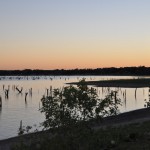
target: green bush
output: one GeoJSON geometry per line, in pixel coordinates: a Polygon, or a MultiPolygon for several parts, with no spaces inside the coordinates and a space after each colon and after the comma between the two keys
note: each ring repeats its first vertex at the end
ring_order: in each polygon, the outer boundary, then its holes
{"type": "Polygon", "coordinates": [[[42,108],[39,110],[43,113],[45,113],[45,120],[42,125],[43,125],[45,129],[47,129],[65,126],[70,126],[82,121],[83,122],[88,121],[91,119],[101,118],[105,116],[116,115],[118,112],[118,106],[120,103],[120,99],[118,99],[116,95],[117,93],[113,91],[109,94],[103,99],[99,99],[96,89],[88,87],[85,82],[85,79],[83,79],[78,83],[77,87],[71,85],[63,88],[62,90],[58,89],[54,89],[53,92],[51,92],[50,96],[44,97],[41,99],[42,103],[42,108]]]}

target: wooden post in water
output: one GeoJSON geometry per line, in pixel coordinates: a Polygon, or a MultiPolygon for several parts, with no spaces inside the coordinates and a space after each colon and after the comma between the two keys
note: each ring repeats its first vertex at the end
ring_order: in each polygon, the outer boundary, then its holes
{"type": "Polygon", "coordinates": [[[126,107],[126,95],[124,99],[125,109],[126,107]]]}
{"type": "Polygon", "coordinates": [[[46,89],[47,95],[48,97],[49,95],[49,89],[46,89]]]}
{"type": "Polygon", "coordinates": [[[5,85],[3,85],[3,92],[5,88],[5,85]]]}
{"type": "Polygon", "coordinates": [[[22,125],[22,119],[20,122],[19,133],[17,134],[22,135],[24,133],[22,125]]]}
{"type": "Polygon", "coordinates": [[[126,109],[126,88],[124,92],[123,90],[123,96],[125,107],[126,109]]]}
{"type": "Polygon", "coordinates": [[[125,91],[125,98],[126,96],[126,89],[125,91]]]}
{"type": "Polygon", "coordinates": [[[149,88],[149,102],[150,100],[150,86],[149,88]]]}
{"type": "MultiPolygon", "coordinates": [[[[117,109],[117,91],[114,91],[114,96],[115,102],[115,106],[117,109]]],[[[117,112],[115,110],[115,115],[117,115],[117,112]]]]}
{"type": "Polygon", "coordinates": [[[16,89],[19,93],[20,94],[21,94],[23,90],[23,86],[20,91],[17,86],[16,89]]]}
{"type": "Polygon", "coordinates": [[[8,99],[9,95],[9,89],[5,89],[5,98],[8,99]]]}
{"type": "Polygon", "coordinates": [[[137,87],[135,90],[135,101],[136,99],[137,87]]]}
{"type": "Polygon", "coordinates": [[[28,93],[27,91],[25,94],[25,103],[27,98],[28,93]]]}
{"type": "Polygon", "coordinates": [[[125,92],[123,90],[123,99],[125,96],[125,92]]]}
{"type": "Polygon", "coordinates": [[[22,131],[22,119],[20,122],[20,128],[22,131]]]}
{"type": "Polygon", "coordinates": [[[50,96],[52,96],[52,86],[50,86],[50,96]]]}

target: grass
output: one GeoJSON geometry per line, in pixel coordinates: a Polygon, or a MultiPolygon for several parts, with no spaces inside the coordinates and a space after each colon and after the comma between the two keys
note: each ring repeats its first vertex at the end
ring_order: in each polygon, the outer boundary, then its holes
{"type": "Polygon", "coordinates": [[[117,127],[111,127],[103,128],[96,130],[84,127],[77,127],[71,130],[67,130],[55,133],[55,134],[56,135],[51,138],[45,137],[41,138],[39,142],[35,142],[34,138],[33,141],[28,145],[22,143],[18,143],[13,149],[14,150],[20,150],[18,149],[27,150],[37,150],[35,149],[44,150],[94,150],[145,150],[149,150],[150,148],[150,121],[147,121],[149,122],[131,124],[129,125],[125,125],[117,127]]]}

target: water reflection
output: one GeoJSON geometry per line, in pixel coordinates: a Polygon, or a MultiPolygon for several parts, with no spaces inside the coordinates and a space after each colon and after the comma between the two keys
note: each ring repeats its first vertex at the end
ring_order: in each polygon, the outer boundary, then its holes
{"type": "MultiPolygon", "coordinates": [[[[29,125],[38,124],[43,121],[45,116],[38,111],[41,106],[41,102],[40,101],[43,95],[49,95],[52,93],[52,89],[57,88],[61,89],[65,86],[69,86],[64,83],[69,82],[77,82],[83,78],[87,78],[85,79],[91,81],[97,80],[120,79],[126,79],[133,78],[135,77],[117,76],[113,77],[113,76],[61,76],[33,76],[35,77],[29,76],[21,76],[19,77],[15,76],[11,77],[7,76],[9,77],[0,77],[0,95],[2,96],[3,100],[3,108],[0,109],[0,139],[2,139],[10,137],[17,135],[17,131],[19,126],[20,120],[23,120],[23,125],[29,125]],[[8,90],[8,96],[6,99],[7,92],[5,95],[5,90],[8,90]]],[[[104,98],[111,90],[114,90],[118,92],[118,96],[122,101],[122,106],[120,106],[120,112],[123,112],[141,108],[143,108],[145,103],[143,99],[150,100],[150,88],[140,88],[136,89],[126,88],[119,88],[95,87],[100,98],[104,98]]]]}

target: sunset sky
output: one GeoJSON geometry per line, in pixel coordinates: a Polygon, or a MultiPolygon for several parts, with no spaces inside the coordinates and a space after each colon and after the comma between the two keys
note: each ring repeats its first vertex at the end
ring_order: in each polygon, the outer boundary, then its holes
{"type": "Polygon", "coordinates": [[[0,70],[7,69],[63,69],[86,68],[115,67],[134,66],[150,66],[150,0],[0,0],[0,70]]]}

